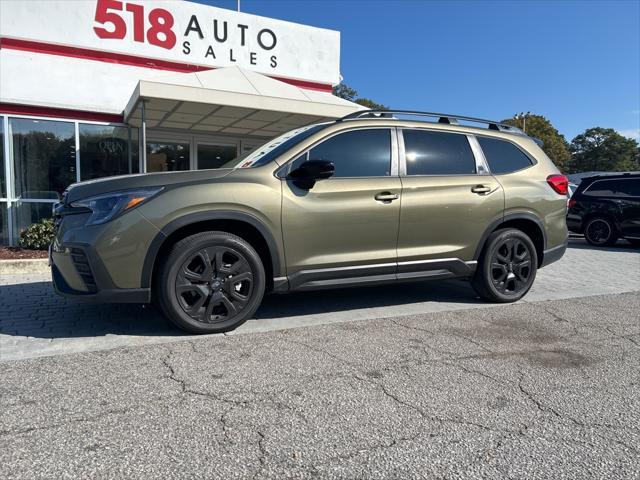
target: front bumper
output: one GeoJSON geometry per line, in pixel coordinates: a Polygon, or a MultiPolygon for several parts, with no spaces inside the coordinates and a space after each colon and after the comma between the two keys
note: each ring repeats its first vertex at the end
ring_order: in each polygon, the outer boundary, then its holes
{"type": "Polygon", "coordinates": [[[84,301],[103,303],[149,303],[151,295],[149,288],[119,288],[115,285],[103,263],[92,247],[84,244],[62,244],[50,249],[50,263],[52,271],[52,279],[55,291],[60,295],[84,301]]]}

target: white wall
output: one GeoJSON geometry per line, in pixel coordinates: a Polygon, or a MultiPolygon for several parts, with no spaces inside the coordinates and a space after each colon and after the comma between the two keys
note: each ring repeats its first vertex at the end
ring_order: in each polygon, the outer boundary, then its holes
{"type": "MultiPolygon", "coordinates": [[[[109,11],[124,21],[126,36],[121,39],[101,39],[93,29],[106,26],[95,20],[99,0],[0,0],[0,38],[82,48],[97,52],[107,52],[210,67],[241,66],[264,74],[331,85],[339,82],[339,32],[317,28],[177,0],[125,0],[122,5],[144,7],[143,41],[134,40],[133,13],[126,11],[109,11]],[[170,13],[175,23],[171,30],[176,36],[176,45],[169,49],[150,44],[148,38],[150,12],[158,7],[170,13]],[[276,36],[276,44],[271,50],[261,47],[257,39],[258,32],[269,29],[276,36]],[[214,20],[218,20],[219,32],[221,36],[223,22],[227,22],[227,40],[219,43],[214,37],[214,20]],[[204,38],[200,40],[198,32],[185,33],[195,14],[204,38]],[[210,45],[214,51],[217,59],[204,56],[210,45]],[[185,54],[184,41],[190,42],[191,53],[185,54]],[[244,45],[240,34],[245,31],[244,45]],[[230,50],[236,62],[230,61],[230,50]],[[238,25],[246,25],[246,29],[240,29],[238,25]],[[273,67],[272,56],[277,59],[273,67]]],[[[121,113],[138,80],[153,78],[159,74],[166,75],[165,71],[63,56],[14,50],[10,47],[0,49],[0,102],[32,104],[105,112],[121,113]]],[[[265,34],[263,44],[271,40],[270,34],[265,34]]],[[[113,30],[113,25],[107,24],[107,30],[113,30]]]]}

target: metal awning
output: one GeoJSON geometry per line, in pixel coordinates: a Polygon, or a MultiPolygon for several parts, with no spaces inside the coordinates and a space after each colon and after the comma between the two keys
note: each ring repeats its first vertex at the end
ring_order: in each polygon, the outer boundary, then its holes
{"type": "Polygon", "coordinates": [[[156,77],[152,81],[140,80],[124,112],[125,121],[131,125],[141,127],[143,118],[142,105],[144,101],[144,117],[147,128],[179,129],[209,133],[217,132],[238,135],[256,136],[270,138],[297,127],[340,117],[365,108],[359,105],[337,97],[328,92],[307,90],[237,66],[187,74],[175,74],[156,77]]]}

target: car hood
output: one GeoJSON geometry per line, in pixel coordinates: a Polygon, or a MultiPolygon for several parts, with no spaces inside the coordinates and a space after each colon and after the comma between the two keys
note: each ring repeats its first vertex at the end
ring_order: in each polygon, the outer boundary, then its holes
{"type": "Polygon", "coordinates": [[[173,172],[163,172],[143,174],[136,174],[108,177],[81,182],[70,185],[63,195],[63,203],[68,204],[78,200],[101,194],[137,188],[157,187],[161,187],[178,184],[196,182],[204,182],[229,175],[235,169],[214,169],[210,170],[196,170],[173,172]]]}

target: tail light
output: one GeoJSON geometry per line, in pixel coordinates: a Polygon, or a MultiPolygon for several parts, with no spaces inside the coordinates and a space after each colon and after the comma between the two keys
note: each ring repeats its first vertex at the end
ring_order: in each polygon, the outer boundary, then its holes
{"type": "Polygon", "coordinates": [[[569,182],[567,177],[563,175],[551,175],[547,177],[547,182],[555,192],[561,195],[567,195],[568,191],[568,186],[569,182]]]}
{"type": "Polygon", "coordinates": [[[568,202],[568,208],[571,208],[575,206],[577,202],[576,201],[575,199],[569,199],[568,202]]]}

